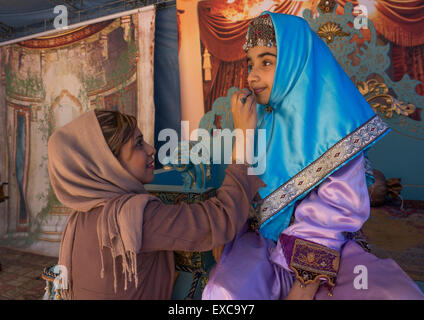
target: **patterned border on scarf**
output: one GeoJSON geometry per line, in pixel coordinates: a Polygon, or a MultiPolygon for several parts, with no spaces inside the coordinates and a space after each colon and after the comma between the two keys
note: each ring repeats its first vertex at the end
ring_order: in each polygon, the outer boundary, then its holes
{"type": "Polygon", "coordinates": [[[257,212],[261,225],[300,196],[312,188],[335,169],[347,161],[374,142],[381,136],[389,130],[389,127],[376,115],[363,125],[347,136],[338,142],[314,162],[278,188],[265,198],[262,203],[257,209],[257,212]]]}

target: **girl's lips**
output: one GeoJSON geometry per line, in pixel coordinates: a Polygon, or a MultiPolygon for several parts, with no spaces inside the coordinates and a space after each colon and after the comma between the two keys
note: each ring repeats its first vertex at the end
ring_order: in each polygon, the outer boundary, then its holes
{"type": "Polygon", "coordinates": [[[265,90],[265,88],[256,88],[258,89],[253,89],[254,93],[257,94],[258,94],[265,90]]]}

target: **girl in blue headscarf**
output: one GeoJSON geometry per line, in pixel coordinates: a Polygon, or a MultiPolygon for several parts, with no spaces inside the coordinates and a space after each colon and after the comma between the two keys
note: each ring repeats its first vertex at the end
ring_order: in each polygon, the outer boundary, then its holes
{"type": "Polygon", "coordinates": [[[256,223],[252,223],[225,247],[220,260],[211,272],[209,281],[203,293],[203,299],[326,299],[330,297],[337,299],[416,299],[424,297],[420,290],[392,259],[382,260],[365,251],[352,237],[369,217],[370,206],[366,180],[364,151],[388,132],[389,128],[375,113],[334,58],[326,45],[310,28],[304,19],[289,15],[265,12],[250,23],[245,42],[249,72],[248,83],[257,103],[258,129],[266,129],[266,170],[260,176],[267,186],[258,191],[263,200],[256,204],[256,223]]]}

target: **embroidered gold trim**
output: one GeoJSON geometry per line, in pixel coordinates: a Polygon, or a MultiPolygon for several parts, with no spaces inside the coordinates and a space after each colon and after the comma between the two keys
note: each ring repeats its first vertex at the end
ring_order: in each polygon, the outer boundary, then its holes
{"type": "Polygon", "coordinates": [[[329,286],[334,287],[337,278],[337,274],[339,267],[340,255],[338,251],[328,248],[324,246],[300,239],[296,239],[294,244],[291,258],[289,266],[291,270],[295,273],[297,279],[304,285],[317,281],[321,278],[325,278],[329,286]]]}
{"type": "Polygon", "coordinates": [[[276,40],[273,23],[271,17],[267,14],[268,15],[259,16],[252,21],[249,26],[246,36],[246,41],[243,47],[244,51],[248,52],[247,51],[256,46],[276,47],[277,45],[276,40]]]}
{"type": "Polygon", "coordinates": [[[262,204],[258,208],[258,214],[261,225],[292,202],[298,197],[309,190],[336,168],[351,158],[372,143],[390,128],[376,115],[363,125],[337,143],[314,162],[278,188],[265,198],[262,204]]]}

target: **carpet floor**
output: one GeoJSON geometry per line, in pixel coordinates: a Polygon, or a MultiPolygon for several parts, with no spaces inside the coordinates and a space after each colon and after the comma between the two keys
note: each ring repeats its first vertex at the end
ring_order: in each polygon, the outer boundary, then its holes
{"type": "MultiPolygon", "coordinates": [[[[381,258],[390,258],[396,261],[402,268],[420,287],[424,291],[424,204],[404,201],[402,210],[398,204],[372,208],[370,217],[364,225],[363,230],[371,248],[371,252],[381,258]]],[[[44,256],[32,253],[25,252],[9,247],[0,247],[0,261],[1,265],[0,278],[0,300],[40,300],[44,294],[45,282],[41,277],[41,273],[44,267],[53,265],[57,263],[57,258],[44,256]]]]}
{"type": "Polygon", "coordinates": [[[399,204],[393,205],[386,205],[379,207],[372,208],[370,217],[364,225],[362,229],[367,239],[373,254],[380,258],[391,258],[396,261],[409,276],[414,280],[424,282],[424,206],[419,202],[409,202],[405,201],[402,209],[399,204]]]}

